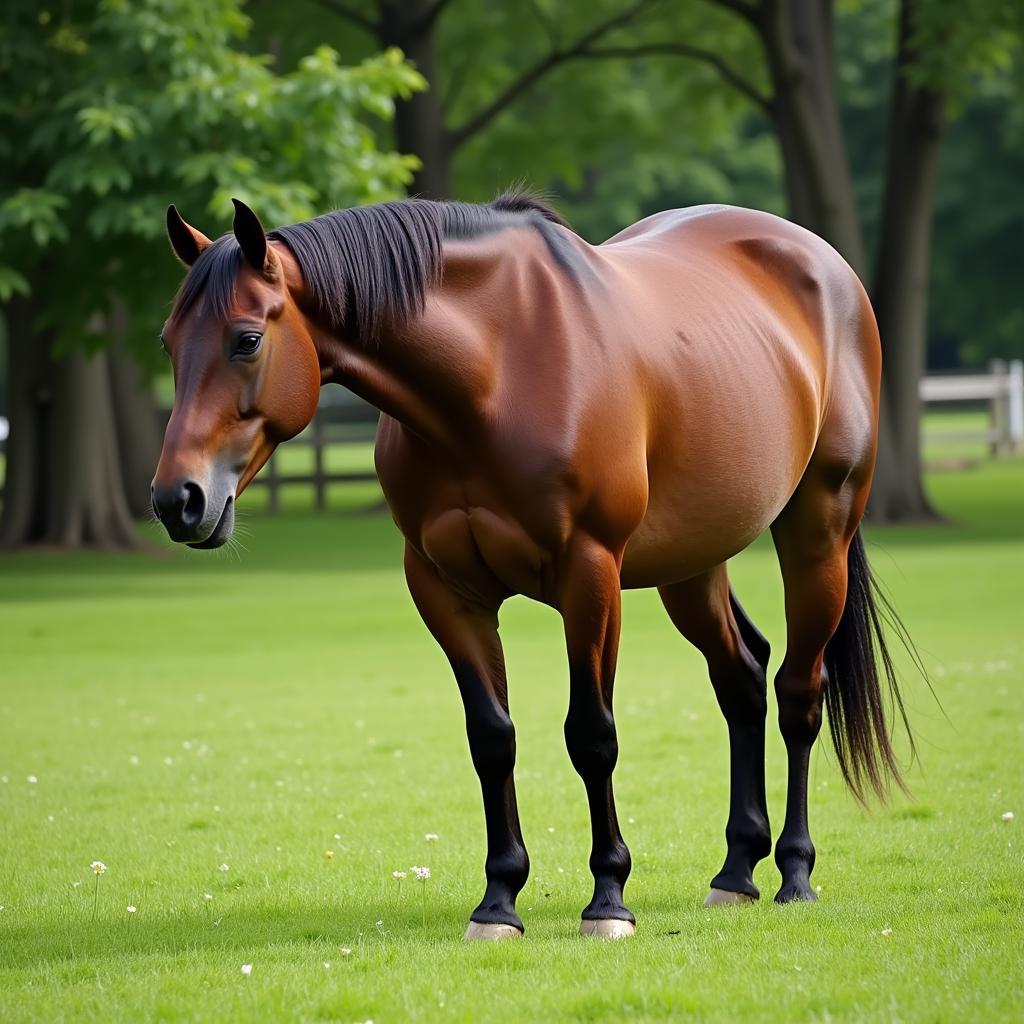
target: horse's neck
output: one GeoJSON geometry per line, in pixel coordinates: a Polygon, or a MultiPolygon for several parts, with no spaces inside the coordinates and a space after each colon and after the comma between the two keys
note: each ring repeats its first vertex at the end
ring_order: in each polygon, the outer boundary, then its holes
{"type": "Polygon", "coordinates": [[[454,451],[482,427],[501,374],[504,346],[515,333],[511,325],[522,324],[530,298],[528,276],[523,273],[524,265],[544,252],[542,243],[526,248],[514,244],[525,239],[503,232],[476,239],[445,242],[443,280],[428,292],[425,310],[399,329],[386,332],[378,342],[351,343],[330,335],[318,338],[324,381],[342,384],[425,439],[454,451]]]}

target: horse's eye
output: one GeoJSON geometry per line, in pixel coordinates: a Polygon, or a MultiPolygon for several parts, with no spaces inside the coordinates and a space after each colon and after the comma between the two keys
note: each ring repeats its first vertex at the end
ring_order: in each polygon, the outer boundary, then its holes
{"type": "Polygon", "coordinates": [[[255,332],[246,332],[239,335],[235,342],[234,355],[239,356],[251,356],[257,353],[260,347],[262,340],[262,334],[255,332]]]}

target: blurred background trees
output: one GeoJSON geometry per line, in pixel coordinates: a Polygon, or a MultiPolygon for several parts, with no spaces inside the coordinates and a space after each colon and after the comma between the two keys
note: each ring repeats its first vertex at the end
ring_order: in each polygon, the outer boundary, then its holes
{"type": "Polygon", "coordinates": [[[872,512],[893,522],[932,514],[921,481],[917,381],[926,365],[975,365],[1024,352],[1024,326],[1016,248],[1024,222],[1024,120],[1018,47],[1024,4],[986,0],[967,6],[940,0],[422,0],[209,0],[89,0],[53,6],[14,0],[2,14],[0,120],[0,292],[7,339],[6,405],[12,424],[0,541],[126,544],[132,535],[130,516],[146,503],[156,418],[137,377],[155,373],[156,335],[179,273],[162,242],[162,211],[171,199],[210,234],[226,223],[231,193],[255,204],[268,223],[290,222],[330,208],[411,192],[479,201],[518,178],[551,190],[582,235],[596,242],[653,209],[727,201],[781,212],[829,239],[859,271],[874,299],[886,351],[883,443],[872,512]]]}
{"type": "Polygon", "coordinates": [[[214,234],[228,223],[231,194],[253,203],[272,224],[307,218],[326,208],[400,196],[416,160],[378,149],[371,120],[391,117],[394,98],[422,88],[423,80],[394,49],[344,68],[331,48],[320,46],[281,74],[269,59],[243,50],[251,24],[235,0],[112,0],[64,5],[53,12],[25,0],[8,6],[2,55],[3,76],[0,229],[0,290],[8,327],[10,436],[0,542],[124,546],[134,543],[132,517],[145,511],[160,433],[150,390],[139,385],[158,365],[157,335],[180,272],[168,258],[161,212],[173,199],[214,234]]]}

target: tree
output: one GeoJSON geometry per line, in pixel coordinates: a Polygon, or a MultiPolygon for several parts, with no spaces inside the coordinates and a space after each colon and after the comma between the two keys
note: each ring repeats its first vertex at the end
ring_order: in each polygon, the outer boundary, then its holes
{"type": "MultiPolygon", "coordinates": [[[[362,47],[399,45],[428,81],[428,90],[399,103],[395,121],[396,148],[417,153],[423,161],[412,182],[412,191],[429,197],[466,196],[466,178],[479,179],[497,151],[516,154],[518,164],[536,163],[542,153],[548,170],[555,164],[559,183],[570,184],[591,166],[609,167],[600,157],[614,151],[615,141],[628,145],[628,155],[643,167],[631,190],[635,202],[654,187],[652,167],[665,165],[682,150],[705,170],[710,166],[686,140],[689,135],[732,137],[740,105],[723,100],[720,88],[708,93],[706,69],[696,73],[692,84],[677,58],[696,58],[714,77],[740,83],[728,59],[738,35],[732,31],[701,48],[679,41],[692,35],[701,18],[699,9],[649,0],[594,0],[590,3],[519,0],[498,4],[480,0],[314,0],[318,7],[357,31],[362,47]],[[657,63],[642,91],[630,59],[674,59],[674,73],[657,63]],[[647,30],[644,39],[628,38],[634,29],[647,30]],[[695,99],[699,116],[687,116],[695,99]]],[[[260,24],[274,25],[280,16],[261,6],[260,24]]]]}
{"type": "Polygon", "coordinates": [[[9,86],[0,100],[0,297],[9,329],[11,426],[0,544],[130,546],[135,538],[124,480],[146,473],[130,457],[152,425],[124,396],[136,393],[124,352],[131,350],[152,366],[161,316],[179,274],[163,242],[163,212],[170,201],[227,223],[231,194],[253,203],[275,224],[308,218],[324,209],[399,196],[416,165],[415,158],[379,151],[365,117],[390,118],[395,96],[408,96],[424,82],[395,50],[343,68],[335,52],[322,46],[286,75],[274,74],[267,59],[239,48],[251,25],[235,0],[100,0],[66,7],[70,14],[54,19],[27,0],[18,0],[6,10],[7,31],[0,46],[0,70],[9,86]]]}
{"type": "Polygon", "coordinates": [[[925,367],[932,218],[941,142],[946,129],[951,98],[962,97],[974,87],[980,74],[1009,63],[1014,41],[1020,38],[1021,12],[996,0],[975,6],[969,17],[962,7],[939,0],[901,0],[898,11],[883,204],[873,275],[868,265],[863,230],[847,154],[837,91],[833,1],[829,0],[710,0],[743,20],[760,41],[773,86],[768,107],[782,151],[791,217],[831,241],[871,287],[885,357],[878,464],[870,509],[874,519],[889,522],[936,518],[924,490],[920,453],[920,403],[917,386],[925,367]]]}

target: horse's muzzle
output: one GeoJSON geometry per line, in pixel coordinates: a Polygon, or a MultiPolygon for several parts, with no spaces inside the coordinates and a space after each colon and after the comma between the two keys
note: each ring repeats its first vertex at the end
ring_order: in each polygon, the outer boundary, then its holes
{"type": "Polygon", "coordinates": [[[170,538],[176,542],[203,549],[220,547],[230,538],[234,524],[234,497],[230,494],[219,505],[219,512],[211,503],[203,486],[194,480],[179,480],[169,485],[162,485],[154,481],[151,490],[151,499],[153,512],[166,529],[170,538]]]}

